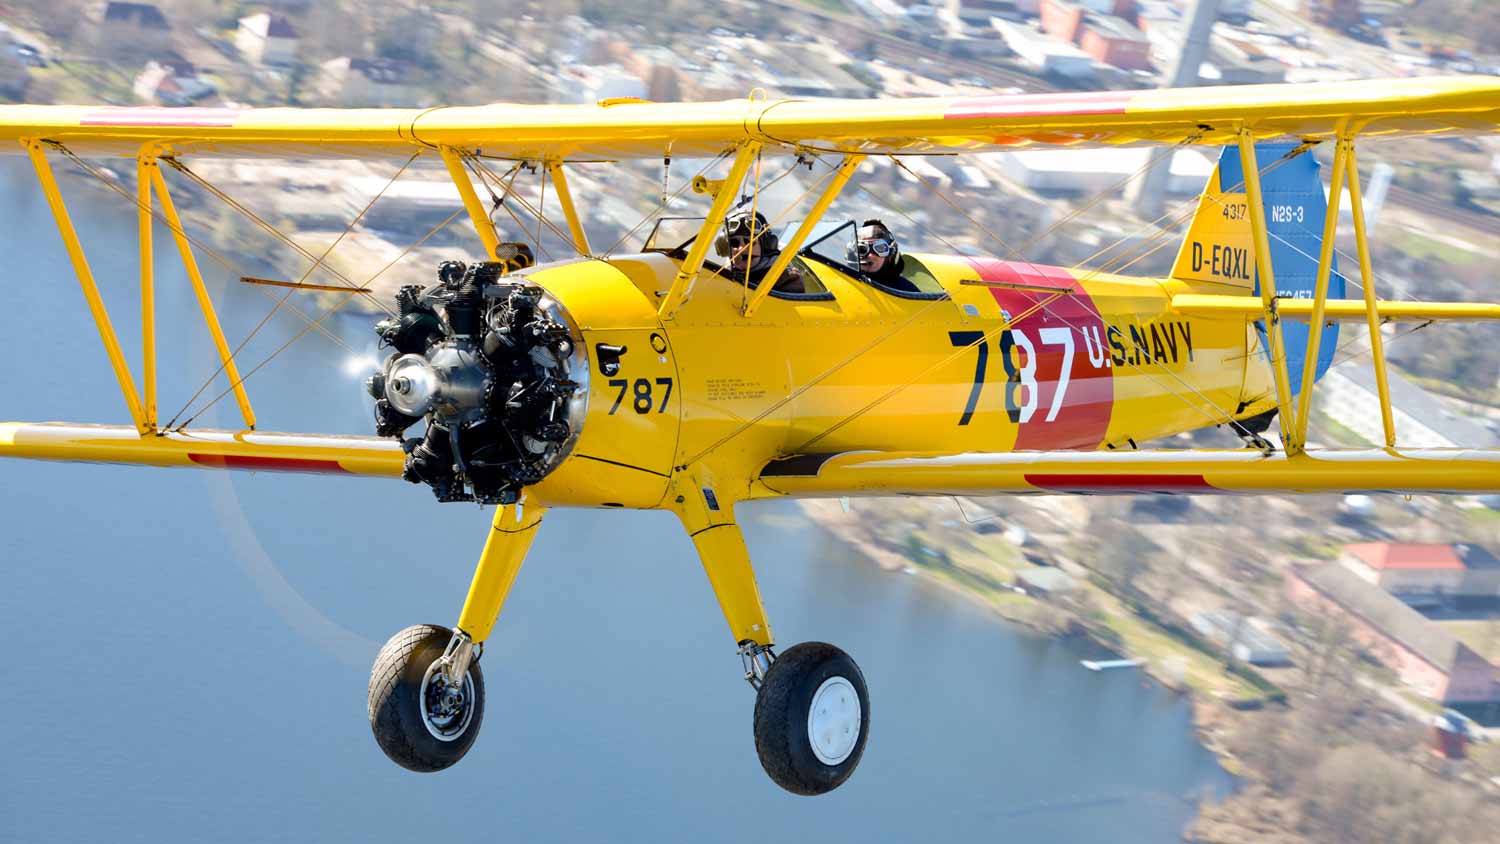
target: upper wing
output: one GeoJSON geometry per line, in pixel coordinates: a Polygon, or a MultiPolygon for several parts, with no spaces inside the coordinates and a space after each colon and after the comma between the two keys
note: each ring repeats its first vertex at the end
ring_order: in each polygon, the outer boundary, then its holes
{"type": "Polygon", "coordinates": [[[1328,138],[1345,128],[1365,136],[1494,131],[1500,124],[1500,79],[1475,76],[1301,84],[947,98],[848,100],[761,100],[660,104],[637,101],[604,101],[596,105],[496,105],[423,109],[260,109],[3,105],[0,119],[0,152],[19,153],[18,139],[54,140],[81,154],[137,155],[145,144],[158,154],[184,153],[244,157],[409,155],[416,147],[451,146],[500,157],[576,161],[717,154],[740,141],[757,140],[780,147],[890,153],[978,151],[1036,144],[1092,146],[1187,142],[1218,145],[1232,142],[1242,125],[1260,137],[1328,138]]]}

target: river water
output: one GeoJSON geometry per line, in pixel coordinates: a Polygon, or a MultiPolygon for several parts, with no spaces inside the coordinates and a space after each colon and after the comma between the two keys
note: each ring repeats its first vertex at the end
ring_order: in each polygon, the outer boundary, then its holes
{"type": "MultiPolygon", "coordinates": [[[[364,706],[369,665],[381,641],[406,624],[455,620],[489,519],[476,506],[436,504],[424,489],[389,481],[12,462],[0,465],[0,637],[7,659],[0,691],[0,842],[353,840],[646,841],[856,841],[1175,842],[1201,795],[1225,793],[1233,781],[1193,738],[1187,704],[1134,671],[1090,673],[1079,666],[1080,646],[1026,634],[926,579],[882,572],[812,526],[789,501],[747,507],[744,523],[779,641],[831,640],[863,667],[872,696],[872,735],[860,770],[838,791],[817,799],[788,796],[762,775],[750,735],[752,695],[694,551],[673,516],[612,511],[555,511],[549,515],[484,656],[489,703],[481,736],[465,761],[442,775],[413,775],[385,761],[369,735],[364,706]]],[[[7,265],[0,320],[0,419],[125,423],[128,416],[31,171],[13,159],[0,166],[0,238],[7,265]]],[[[265,430],[370,431],[369,409],[346,350],[313,331],[246,382],[265,430]]],[[[135,213],[122,198],[64,179],[72,210],[124,345],[140,379],[135,213]]],[[[157,227],[162,419],[170,418],[217,365],[167,231],[157,227]]],[[[228,271],[203,260],[231,342],[243,338],[271,306],[259,291],[228,282],[228,271]]],[[[303,324],[279,313],[243,353],[246,364],[263,360],[303,324]]],[[[361,354],[374,355],[369,318],[339,315],[328,326],[361,354]]],[[[225,399],[198,420],[201,427],[238,426],[234,401],[225,399]]]]}

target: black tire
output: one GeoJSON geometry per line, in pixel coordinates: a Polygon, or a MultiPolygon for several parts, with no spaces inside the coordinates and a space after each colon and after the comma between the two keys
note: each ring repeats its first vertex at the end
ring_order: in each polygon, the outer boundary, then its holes
{"type": "Polygon", "coordinates": [[[485,696],[482,672],[477,662],[472,663],[466,675],[462,703],[451,718],[424,718],[424,681],[429,691],[441,691],[441,679],[427,680],[429,669],[443,654],[452,636],[451,629],[432,625],[418,625],[404,629],[391,638],[380,651],[373,666],[368,693],[368,715],[374,736],[381,749],[390,759],[403,767],[416,772],[436,772],[455,764],[466,754],[477,736],[482,722],[485,696]]]}
{"type": "MultiPolygon", "coordinates": [[[[795,645],[773,661],[757,694],[754,716],[754,732],[757,754],[768,776],[781,787],[798,795],[818,795],[832,790],[848,779],[860,761],[868,737],[870,708],[867,688],[862,673],[854,661],[839,648],[819,641],[795,645]],[[852,748],[844,749],[851,725],[843,721],[843,737],[825,736],[833,746],[832,763],[820,757],[809,736],[813,698],[826,683],[830,683],[826,694],[835,695],[828,702],[848,708],[848,692],[852,690],[858,705],[858,727],[852,748]]],[[[830,749],[826,742],[821,749],[830,749]]]]}

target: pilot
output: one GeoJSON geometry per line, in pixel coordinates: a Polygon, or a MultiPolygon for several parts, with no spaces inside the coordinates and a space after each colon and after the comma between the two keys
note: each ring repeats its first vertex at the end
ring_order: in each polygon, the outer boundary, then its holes
{"type": "MultiPolygon", "coordinates": [[[[746,211],[725,220],[725,237],[720,242],[718,252],[729,257],[728,275],[734,280],[749,283],[751,287],[757,286],[780,255],[779,239],[763,214],[746,211]]],[[[809,272],[799,259],[794,259],[787,265],[773,290],[783,293],[807,293],[806,278],[809,272]]]]}
{"type": "Polygon", "coordinates": [[[857,233],[856,241],[849,247],[847,257],[851,263],[857,262],[860,270],[873,282],[879,286],[890,290],[915,293],[920,292],[919,287],[903,274],[906,262],[891,231],[880,219],[865,220],[857,233]]]}

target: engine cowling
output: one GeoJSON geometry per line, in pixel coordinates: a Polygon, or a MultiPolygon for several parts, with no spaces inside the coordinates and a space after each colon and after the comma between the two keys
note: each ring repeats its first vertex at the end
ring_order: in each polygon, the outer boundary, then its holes
{"type": "Polygon", "coordinates": [[[506,280],[504,264],[443,262],[435,285],[403,287],[397,294],[398,313],[375,326],[383,347],[393,349],[383,366],[366,384],[375,404],[377,435],[400,438],[407,453],[405,479],[430,486],[439,500],[507,504],[517,501],[523,488],[539,482],[565,458],[576,441],[587,413],[589,366],[584,338],[564,307],[543,288],[522,278],[506,280]],[[406,431],[421,421],[427,425],[422,437],[405,437],[406,431]]]}

